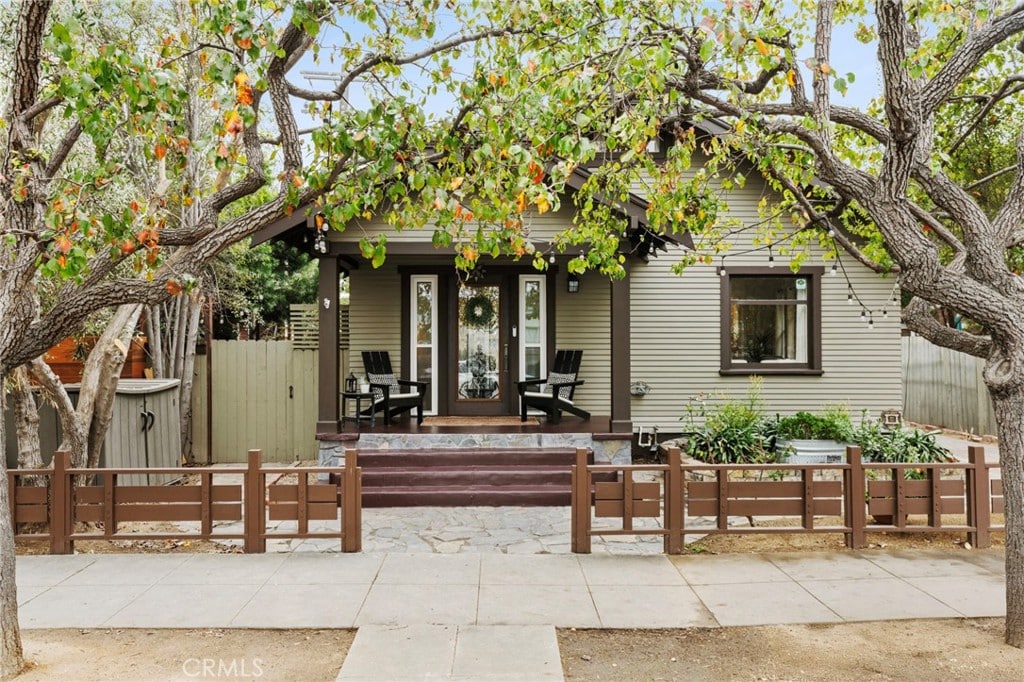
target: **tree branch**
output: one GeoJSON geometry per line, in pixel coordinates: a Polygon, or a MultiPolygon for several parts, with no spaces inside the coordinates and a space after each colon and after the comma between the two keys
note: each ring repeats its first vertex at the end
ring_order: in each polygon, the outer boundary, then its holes
{"type": "MultiPolygon", "coordinates": [[[[986,53],[994,47],[1008,38],[1024,30],[1024,4],[1019,4],[1006,13],[993,19],[983,27],[971,33],[942,66],[939,71],[925,87],[921,97],[921,106],[925,112],[934,112],[952,93],[955,89],[977,66],[986,53]]],[[[885,5],[894,3],[879,2],[879,9],[885,5]]],[[[878,14],[881,19],[881,9],[878,14]]]]}
{"type": "Polygon", "coordinates": [[[931,313],[928,302],[915,296],[902,312],[902,319],[909,329],[936,345],[955,350],[977,357],[988,358],[992,348],[992,342],[990,338],[976,335],[941,324],[931,313]]]}

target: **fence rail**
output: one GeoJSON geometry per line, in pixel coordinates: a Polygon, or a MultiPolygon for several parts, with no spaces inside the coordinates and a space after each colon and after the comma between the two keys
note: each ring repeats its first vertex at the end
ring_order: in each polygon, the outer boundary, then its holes
{"type": "Polygon", "coordinates": [[[75,540],[242,540],[245,553],[265,553],[267,539],[313,538],[338,539],[344,552],[358,552],[361,548],[361,468],[357,466],[355,450],[347,452],[344,467],[263,467],[261,450],[249,450],[247,468],[214,467],[201,469],[179,468],[123,468],[83,469],[70,467],[70,455],[65,452],[56,452],[52,469],[9,471],[10,511],[18,539],[49,540],[51,554],[73,554],[75,540]],[[199,475],[199,485],[166,486],[158,485],[119,485],[119,477],[142,474],[199,475]],[[121,530],[122,524],[133,522],[199,523],[197,530],[135,533],[121,530]],[[310,531],[310,520],[339,520],[338,530],[310,531]],[[242,475],[242,484],[214,484],[214,475],[242,475]],[[267,521],[296,521],[296,530],[267,529],[267,521]],[[275,482],[268,486],[266,477],[298,474],[296,484],[275,482]],[[242,522],[242,530],[216,530],[215,522],[242,522]],[[325,474],[339,483],[310,483],[309,474],[325,474]],[[22,479],[29,483],[45,480],[47,485],[24,484],[22,479]]]}
{"type": "Polygon", "coordinates": [[[843,533],[848,548],[866,547],[866,532],[915,532],[964,531],[975,548],[991,546],[991,533],[1005,528],[992,522],[993,515],[1004,513],[1002,481],[991,474],[996,465],[985,463],[983,447],[970,446],[968,462],[925,464],[891,464],[863,463],[859,447],[849,447],[845,464],[745,464],[733,465],[682,463],[680,449],[668,449],[668,464],[634,465],[588,465],[586,449],[578,449],[572,476],[572,552],[590,553],[592,536],[637,535],[662,535],[666,554],[682,553],[685,535],[707,534],[709,527],[691,523],[695,517],[713,517],[712,533],[843,533]],[[754,526],[753,517],[791,518],[799,521],[787,526],[754,526]],[[737,480],[733,477],[740,472],[759,472],[770,479],[795,475],[796,480],[737,480]],[[660,528],[635,528],[635,519],[661,517],[660,528]],[[636,481],[634,475],[640,472],[662,472],[662,482],[636,481]],[[594,526],[594,518],[619,518],[619,526],[594,526]],[[618,482],[595,482],[595,475],[617,473],[618,482]],[[751,526],[730,526],[730,519],[747,516],[751,526]],[[966,523],[945,523],[943,516],[964,515],[966,523]],[[908,515],[923,515],[926,523],[908,525],[908,515]],[[923,471],[924,480],[907,480],[908,471],[923,471]],[[821,517],[839,517],[840,523],[823,525],[821,517]],[[820,477],[824,472],[833,472],[834,481],[820,477]]]}

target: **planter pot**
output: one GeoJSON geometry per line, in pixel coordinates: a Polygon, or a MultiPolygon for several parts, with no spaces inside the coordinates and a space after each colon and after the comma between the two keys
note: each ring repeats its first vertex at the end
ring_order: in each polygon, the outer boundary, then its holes
{"type": "Polygon", "coordinates": [[[785,461],[794,464],[826,464],[843,463],[846,459],[846,450],[847,444],[832,440],[819,440],[801,439],[785,440],[779,439],[776,444],[776,449],[783,452],[789,451],[790,453],[785,461]]]}

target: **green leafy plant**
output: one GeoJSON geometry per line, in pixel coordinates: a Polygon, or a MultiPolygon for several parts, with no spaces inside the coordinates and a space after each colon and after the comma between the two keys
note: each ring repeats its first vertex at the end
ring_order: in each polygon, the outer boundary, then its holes
{"type": "Polygon", "coordinates": [[[763,417],[763,402],[760,396],[763,380],[755,375],[745,397],[738,399],[722,397],[716,400],[714,409],[709,409],[706,394],[700,394],[688,401],[686,419],[689,423],[690,434],[687,440],[686,451],[693,458],[712,463],[759,463],[775,461],[771,446],[771,422],[763,417]]]}
{"type": "Polygon", "coordinates": [[[801,439],[834,440],[840,442],[852,442],[854,438],[854,427],[848,411],[845,405],[826,406],[826,410],[820,415],[804,411],[778,419],[776,426],[776,434],[778,438],[788,440],[801,439]]]}

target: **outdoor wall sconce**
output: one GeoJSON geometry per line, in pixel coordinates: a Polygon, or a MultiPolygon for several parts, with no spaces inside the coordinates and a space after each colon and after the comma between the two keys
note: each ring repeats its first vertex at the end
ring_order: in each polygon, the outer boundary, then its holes
{"type": "Polygon", "coordinates": [[[569,273],[567,281],[567,289],[568,293],[578,293],[580,289],[580,280],[577,274],[573,273],[569,273]]]}
{"type": "Polygon", "coordinates": [[[643,397],[650,391],[650,387],[645,381],[635,381],[630,384],[630,394],[635,397],[643,397]]]}

